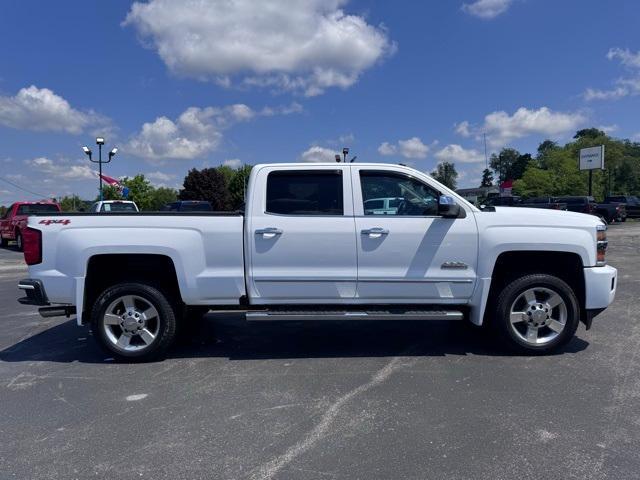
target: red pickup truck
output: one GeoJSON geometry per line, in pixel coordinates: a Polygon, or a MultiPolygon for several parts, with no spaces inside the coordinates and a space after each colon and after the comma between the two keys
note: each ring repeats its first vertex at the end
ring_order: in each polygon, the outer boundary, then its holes
{"type": "Polygon", "coordinates": [[[28,215],[37,214],[44,214],[61,211],[60,206],[52,202],[16,202],[9,207],[4,216],[0,218],[0,245],[5,248],[10,240],[16,240],[18,250],[22,251],[23,247],[21,231],[26,227],[28,215]]]}

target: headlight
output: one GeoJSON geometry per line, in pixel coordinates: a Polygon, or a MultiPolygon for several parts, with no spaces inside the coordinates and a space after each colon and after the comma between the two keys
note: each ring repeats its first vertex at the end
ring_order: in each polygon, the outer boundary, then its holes
{"type": "Polygon", "coordinates": [[[602,266],[606,265],[606,260],[605,258],[608,245],[606,230],[607,230],[607,225],[598,225],[596,238],[597,242],[596,263],[597,266],[602,266]]]}

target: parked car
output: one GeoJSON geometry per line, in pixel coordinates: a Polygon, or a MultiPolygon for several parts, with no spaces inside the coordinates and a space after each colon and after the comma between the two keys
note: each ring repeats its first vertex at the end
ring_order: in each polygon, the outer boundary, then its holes
{"type": "Polygon", "coordinates": [[[393,197],[391,198],[375,198],[367,200],[364,204],[365,214],[395,214],[397,211],[401,201],[404,200],[402,197],[393,197]]]}
{"type": "Polygon", "coordinates": [[[17,202],[9,206],[4,216],[0,220],[0,246],[6,247],[9,241],[16,241],[18,250],[23,251],[23,237],[22,233],[26,226],[28,216],[37,213],[52,213],[60,211],[60,206],[52,202],[17,202]]]}
{"type": "Polygon", "coordinates": [[[597,204],[596,211],[605,218],[608,223],[619,222],[625,222],[627,218],[627,214],[626,205],[623,203],[603,203],[601,204],[597,204]]]}
{"type": "Polygon", "coordinates": [[[512,207],[519,206],[522,202],[522,198],[519,196],[493,196],[486,199],[485,205],[493,207],[498,206],[507,206],[512,207]]]}
{"type": "Polygon", "coordinates": [[[626,212],[624,205],[602,204],[596,203],[594,197],[590,196],[567,196],[565,197],[556,197],[557,201],[566,203],[569,211],[584,213],[596,216],[600,218],[607,223],[612,223],[616,221],[622,221],[626,220],[626,212]]]}
{"type": "Polygon", "coordinates": [[[192,200],[188,201],[180,201],[172,202],[163,206],[160,211],[192,212],[205,211],[212,211],[213,209],[211,203],[207,201],[199,201],[192,200]]]}
{"type": "Polygon", "coordinates": [[[544,197],[535,197],[523,199],[521,203],[516,206],[522,207],[537,208],[560,210],[567,210],[567,203],[557,201],[557,199],[553,197],[546,196],[544,197]]]}
{"type": "Polygon", "coordinates": [[[95,213],[125,212],[138,212],[139,210],[135,202],[131,201],[123,200],[107,200],[96,202],[92,205],[89,211],[95,213]]]}
{"type": "Polygon", "coordinates": [[[621,203],[625,204],[626,211],[629,218],[640,218],[640,199],[635,196],[607,196],[604,200],[604,204],[611,203],[621,203]]]}
{"type": "Polygon", "coordinates": [[[148,360],[166,351],[189,316],[200,316],[210,308],[238,314],[251,321],[365,319],[404,320],[468,320],[476,325],[491,323],[504,344],[524,353],[548,353],[570,341],[580,321],[590,328],[593,318],[613,301],[617,285],[617,269],[606,265],[606,226],[596,217],[557,210],[498,208],[483,212],[425,173],[404,166],[373,163],[322,164],[300,163],[257,165],[251,171],[244,214],[237,212],[201,212],[183,216],[142,213],[138,216],[67,213],[30,217],[25,232],[25,255],[30,278],[18,282],[26,294],[19,302],[39,306],[42,316],[77,315],[77,323],[92,325],[93,336],[111,355],[130,360],[148,360]],[[370,198],[401,198],[396,214],[377,215],[364,209],[370,198]]]}

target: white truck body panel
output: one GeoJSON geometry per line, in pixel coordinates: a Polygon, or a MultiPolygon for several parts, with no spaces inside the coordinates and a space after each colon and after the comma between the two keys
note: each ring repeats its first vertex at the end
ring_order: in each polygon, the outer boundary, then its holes
{"type": "Polygon", "coordinates": [[[103,254],[158,254],[170,258],[175,268],[181,298],[188,305],[238,305],[244,295],[253,305],[303,304],[455,304],[468,306],[472,323],[481,324],[497,257],[504,252],[521,251],[570,252],[579,256],[585,271],[586,308],[597,309],[608,307],[615,295],[616,270],[611,267],[596,267],[596,227],[601,224],[599,218],[588,215],[550,210],[498,207],[495,212],[481,211],[425,174],[404,166],[377,164],[273,164],[254,167],[248,184],[246,215],[168,214],[101,215],[42,217],[30,217],[29,226],[42,231],[43,262],[29,267],[30,277],[43,281],[50,302],[75,305],[79,313],[83,311],[84,283],[90,257],[103,254]],[[454,199],[464,210],[464,217],[365,215],[359,176],[364,170],[387,171],[409,176],[454,199]],[[268,173],[282,170],[340,170],[343,181],[343,215],[279,215],[268,213],[265,205],[268,173]],[[361,233],[377,227],[387,232],[379,235],[361,233]]]}

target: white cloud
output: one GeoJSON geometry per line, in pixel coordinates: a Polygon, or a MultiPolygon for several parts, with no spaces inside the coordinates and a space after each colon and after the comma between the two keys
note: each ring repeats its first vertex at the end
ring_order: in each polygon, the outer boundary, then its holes
{"type": "Polygon", "coordinates": [[[38,157],[24,162],[34,170],[56,178],[71,180],[92,179],[96,179],[98,174],[88,165],[79,162],[75,164],[65,160],[56,162],[46,157],[38,157]]]}
{"type": "Polygon", "coordinates": [[[223,162],[223,165],[232,168],[236,169],[242,166],[242,162],[239,158],[235,158],[233,159],[228,159],[223,162]]]}
{"type": "Polygon", "coordinates": [[[426,146],[419,137],[412,137],[405,140],[400,140],[395,144],[391,144],[388,142],[383,142],[378,148],[378,153],[384,156],[388,156],[398,154],[406,158],[417,159],[421,159],[426,158],[430,148],[427,144],[426,146]]]}
{"type": "Polygon", "coordinates": [[[504,111],[497,111],[486,115],[482,127],[469,127],[479,140],[482,133],[486,133],[489,145],[493,148],[499,148],[508,144],[514,140],[531,135],[539,135],[554,138],[577,129],[587,120],[584,114],[577,112],[556,112],[546,107],[542,107],[536,110],[521,107],[512,116],[504,111]]]}
{"type": "Polygon", "coordinates": [[[300,159],[304,162],[318,163],[323,162],[335,162],[335,156],[337,153],[336,151],[326,148],[318,146],[312,146],[300,155],[300,159]]]}
{"type": "Polygon", "coordinates": [[[613,125],[603,125],[596,127],[600,130],[607,134],[610,134],[618,130],[619,128],[620,127],[616,124],[611,124],[613,125]]]}
{"type": "Polygon", "coordinates": [[[637,69],[634,77],[620,78],[615,81],[613,87],[609,89],[601,89],[587,88],[582,96],[588,101],[597,100],[617,100],[624,97],[640,95],[640,51],[634,53],[627,49],[615,48],[611,48],[607,54],[608,60],[619,60],[621,64],[633,70],[637,69]]]}
{"type": "Polygon", "coordinates": [[[296,107],[266,107],[260,111],[256,111],[244,104],[236,104],[225,107],[191,107],[184,111],[175,121],[164,116],[158,117],[152,122],[144,123],[140,131],[130,138],[123,148],[127,153],[143,158],[152,163],[160,163],[168,159],[191,160],[213,151],[218,147],[222,139],[222,132],[226,129],[237,123],[251,120],[259,116],[269,116],[296,113],[301,110],[296,107]]]}
{"type": "Polygon", "coordinates": [[[46,88],[41,89],[33,85],[27,88],[21,88],[15,96],[0,96],[0,124],[11,128],[41,131],[67,132],[73,134],[81,133],[90,127],[100,126],[105,128],[109,126],[108,119],[91,111],[80,111],[72,108],[68,101],[46,88]]]}
{"type": "Polygon", "coordinates": [[[154,172],[150,172],[145,174],[145,177],[150,180],[156,182],[168,182],[174,179],[176,175],[170,174],[168,174],[160,171],[156,171],[154,172]]]}
{"type": "Polygon", "coordinates": [[[630,92],[625,88],[621,87],[617,87],[612,89],[606,90],[595,89],[591,88],[587,88],[584,94],[584,98],[588,101],[597,100],[607,100],[618,99],[627,96],[630,92]]]}
{"type": "Polygon", "coordinates": [[[611,48],[607,54],[607,58],[610,60],[618,59],[622,64],[629,67],[636,68],[640,69],[640,51],[636,52],[632,52],[628,49],[615,48],[611,48]]]}
{"type": "Polygon", "coordinates": [[[384,156],[388,156],[393,155],[397,153],[397,147],[394,145],[392,145],[387,142],[383,142],[378,148],[378,153],[384,156]]]}
{"type": "Polygon", "coordinates": [[[507,11],[511,5],[513,0],[477,0],[471,3],[465,3],[462,5],[462,9],[465,13],[487,20],[492,19],[507,11]]]}
{"type": "Polygon", "coordinates": [[[439,162],[468,163],[475,163],[484,162],[485,158],[483,154],[475,149],[466,149],[457,144],[451,144],[436,152],[434,155],[439,162]]]}
{"type": "Polygon", "coordinates": [[[455,129],[456,133],[466,138],[467,137],[471,136],[470,125],[469,121],[464,121],[457,124],[455,124],[455,129]]]}
{"type": "Polygon", "coordinates": [[[192,0],[177,2],[170,0],[151,0],[147,3],[135,2],[122,25],[133,25],[144,40],[155,49],[170,70],[179,75],[200,79],[210,79],[225,87],[233,84],[254,85],[301,92],[308,96],[317,95],[332,87],[348,88],[356,82],[362,73],[395,50],[395,44],[390,40],[384,26],[369,25],[362,16],[346,14],[341,8],[348,0],[262,0],[258,2],[251,0],[192,0]]]}

